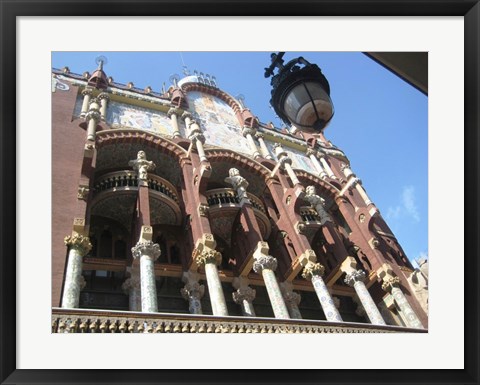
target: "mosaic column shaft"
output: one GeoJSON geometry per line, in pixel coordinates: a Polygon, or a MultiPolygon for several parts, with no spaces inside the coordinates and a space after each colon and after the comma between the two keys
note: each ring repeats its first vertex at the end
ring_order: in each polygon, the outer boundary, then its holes
{"type": "Polygon", "coordinates": [[[291,318],[296,319],[301,319],[303,318],[297,305],[301,302],[301,297],[299,293],[294,292],[291,283],[287,282],[280,283],[280,285],[283,296],[291,318]]]}
{"type": "Polygon", "coordinates": [[[224,316],[228,316],[228,312],[222,287],[218,272],[217,265],[221,263],[221,254],[215,250],[202,246],[205,248],[195,257],[197,265],[202,265],[204,266],[210,300],[212,308],[213,315],[224,316]]]}
{"type": "Polygon", "coordinates": [[[290,317],[274,272],[277,266],[277,260],[273,257],[269,255],[254,255],[255,261],[253,265],[253,268],[256,273],[261,273],[264,281],[273,310],[275,318],[280,318],[289,319],[290,317]]]}
{"type": "Polygon", "coordinates": [[[372,324],[381,325],[386,325],[380,312],[369,293],[363,281],[365,278],[365,272],[361,270],[354,270],[346,275],[345,281],[349,286],[353,286],[362,305],[369,319],[372,324]]]}
{"type": "Polygon", "coordinates": [[[421,322],[418,318],[416,314],[411,307],[402,291],[399,287],[393,286],[391,290],[391,293],[394,299],[405,316],[408,323],[410,327],[415,328],[424,328],[421,322]]]}
{"type": "Polygon", "coordinates": [[[319,300],[324,313],[328,321],[342,322],[343,321],[328,290],[328,289],[321,276],[324,272],[324,267],[318,263],[309,262],[305,267],[302,276],[306,279],[310,279],[319,300]]]}
{"type": "Polygon", "coordinates": [[[92,247],[88,238],[78,234],[71,236],[67,236],[64,240],[65,243],[69,248],[68,258],[62,302],[62,308],[78,308],[79,304],[80,291],[85,284],[82,274],[83,260],[83,256],[87,254],[92,247]]]}
{"type": "Polygon", "coordinates": [[[81,112],[81,116],[84,116],[88,111],[88,109],[92,93],[92,90],[87,88],[82,91],[82,94],[84,97],[82,104],[81,112]]]}
{"type": "Polygon", "coordinates": [[[140,282],[138,278],[129,277],[123,284],[122,288],[129,297],[129,310],[132,311],[139,312],[142,310],[141,301],[141,295],[140,282]]]}
{"type": "Polygon", "coordinates": [[[273,159],[269,152],[264,140],[264,135],[260,133],[256,133],[255,137],[256,137],[259,143],[261,152],[263,157],[267,159],[273,159]]]}
{"type": "Polygon", "coordinates": [[[142,312],[149,313],[158,312],[156,285],[154,266],[154,262],[160,255],[160,246],[151,241],[139,242],[136,246],[132,248],[132,254],[135,259],[140,259],[140,274],[141,294],[142,312]]]}
{"type": "Polygon", "coordinates": [[[107,114],[107,108],[109,97],[110,96],[106,93],[104,92],[98,95],[98,99],[100,100],[100,112],[101,118],[104,122],[106,120],[107,114]]]}
{"type": "Polygon", "coordinates": [[[206,275],[209,293],[212,309],[214,315],[224,316],[228,316],[228,313],[223,291],[219,277],[217,268],[216,264],[211,262],[205,264],[205,273],[206,275]]]}
{"type": "Polygon", "coordinates": [[[327,174],[331,179],[335,179],[335,176],[332,170],[325,159],[324,156],[321,156],[320,159],[320,161],[327,174]]]}
{"type": "Polygon", "coordinates": [[[173,136],[174,138],[178,138],[181,136],[178,123],[178,116],[177,118],[178,113],[178,109],[174,108],[170,108],[168,112],[168,115],[171,120],[173,128],[173,136]]]}

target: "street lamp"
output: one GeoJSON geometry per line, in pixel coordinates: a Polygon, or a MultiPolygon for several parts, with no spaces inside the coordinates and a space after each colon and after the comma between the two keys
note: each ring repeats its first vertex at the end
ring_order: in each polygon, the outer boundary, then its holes
{"type": "Polygon", "coordinates": [[[333,104],[330,98],[330,85],[318,66],[310,63],[302,57],[299,57],[290,61],[285,65],[283,58],[285,52],[280,52],[271,54],[271,58],[272,62],[269,68],[265,68],[265,77],[267,78],[273,75],[271,80],[272,90],[271,92],[272,96],[270,102],[278,116],[286,123],[293,125],[300,130],[313,133],[321,132],[328,124],[334,115],[334,109],[333,104]],[[278,73],[274,75],[274,68],[278,68],[278,73]]]}

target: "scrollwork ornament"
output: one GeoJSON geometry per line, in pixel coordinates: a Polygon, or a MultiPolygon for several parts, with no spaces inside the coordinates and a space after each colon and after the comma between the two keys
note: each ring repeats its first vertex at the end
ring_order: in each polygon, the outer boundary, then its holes
{"type": "Polygon", "coordinates": [[[88,237],[78,234],[73,234],[75,235],[70,235],[65,237],[64,240],[65,245],[77,250],[82,256],[85,255],[91,250],[92,246],[88,237]]]}
{"type": "Polygon", "coordinates": [[[256,290],[251,288],[247,286],[238,289],[232,293],[232,296],[235,303],[240,304],[245,300],[250,302],[254,300],[256,296],[256,290]]]}
{"type": "Polygon", "coordinates": [[[261,274],[261,273],[264,269],[268,269],[274,271],[276,270],[277,266],[277,259],[269,255],[262,255],[260,256],[255,258],[255,260],[253,264],[253,269],[256,273],[261,274]]]}
{"type": "Polygon", "coordinates": [[[365,271],[361,270],[354,270],[346,275],[344,282],[348,285],[353,287],[355,283],[361,281],[362,283],[365,279],[366,275],[365,271]]]}
{"type": "Polygon", "coordinates": [[[216,265],[220,265],[222,257],[221,253],[215,250],[203,250],[201,253],[197,254],[196,259],[198,265],[204,265],[208,263],[212,263],[216,265]]]}
{"type": "Polygon", "coordinates": [[[400,282],[400,278],[398,277],[394,277],[390,276],[383,279],[382,290],[389,292],[392,288],[393,287],[398,286],[400,282]]]}
{"type": "Polygon", "coordinates": [[[302,277],[308,280],[310,280],[315,276],[320,276],[320,277],[324,275],[325,267],[319,263],[309,262],[308,262],[304,268],[302,273],[302,277]]]}

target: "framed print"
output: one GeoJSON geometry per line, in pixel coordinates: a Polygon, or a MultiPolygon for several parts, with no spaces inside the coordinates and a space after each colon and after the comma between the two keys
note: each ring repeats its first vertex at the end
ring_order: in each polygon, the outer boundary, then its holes
{"type": "Polygon", "coordinates": [[[310,383],[478,383],[477,225],[478,180],[479,2],[336,2],[318,1],[303,3],[168,2],[142,3],[89,3],[81,1],[16,3],[2,2],[2,63],[1,318],[1,383],[310,383]],[[394,178],[396,199],[376,204],[381,189],[394,178]],[[397,223],[409,228],[406,237],[397,241],[397,223]],[[390,78],[408,90],[404,95],[389,87],[390,78]],[[361,159],[374,171],[371,177],[354,160],[361,159]],[[423,238],[424,248],[410,251],[415,238],[423,238]],[[342,134],[350,139],[351,147],[338,146],[342,134]],[[335,136],[324,128],[345,127],[335,136]],[[380,79],[360,66],[382,72],[380,79]],[[408,63],[424,73],[408,73],[408,63]]]}

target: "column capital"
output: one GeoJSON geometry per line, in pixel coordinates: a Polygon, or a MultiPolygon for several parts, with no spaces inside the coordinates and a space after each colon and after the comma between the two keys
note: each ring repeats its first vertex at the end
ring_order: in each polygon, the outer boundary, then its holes
{"type": "Polygon", "coordinates": [[[184,299],[187,300],[192,297],[199,300],[203,297],[205,290],[205,289],[204,285],[200,284],[199,283],[194,281],[190,281],[185,284],[185,285],[180,291],[181,294],[184,299]]]}
{"type": "Polygon", "coordinates": [[[253,289],[248,286],[244,286],[239,288],[231,294],[235,303],[240,304],[245,300],[248,301],[252,301],[255,299],[256,295],[256,290],[253,289]]]}
{"type": "Polygon", "coordinates": [[[96,97],[100,100],[104,99],[108,100],[110,99],[110,95],[106,92],[103,92],[101,93],[96,97]]]}
{"type": "Polygon", "coordinates": [[[306,149],[306,155],[309,156],[314,155],[316,158],[317,154],[317,151],[309,147],[309,148],[306,149]]]}
{"type": "Polygon", "coordinates": [[[222,257],[221,253],[215,250],[211,249],[204,249],[201,251],[197,251],[199,250],[195,249],[193,254],[193,258],[196,262],[198,266],[204,265],[208,263],[211,263],[216,265],[220,265],[222,258],[222,257]]]}
{"type": "Polygon", "coordinates": [[[136,277],[130,277],[123,282],[122,287],[122,289],[127,295],[131,289],[135,290],[140,290],[140,285],[141,287],[140,280],[140,279],[136,277]]]}
{"type": "Polygon", "coordinates": [[[260,274],[264,269],[268,269],[274,271],[276,270],[277,266],[277,259],[269,255],[265,255],[259,254],[261,255],[254,256],[253,270],[257,273],[260,274]]]}
{"type": "Polygon", "coordinates": [[[320,276],[320,277],[324,275],[325,267],[319,263],[309,262],[308,262],[304,268],[302,273],[302,277],[308,280],[310,280],[315,276],[320,276]]]}
{"type": "Polygon", "coordinates": [[[186,111],[185,110],[181,116],[181,119],[185,121],[187,119],[192,119],[192,114],[190,112],[186,111]]]}
{"type": "Polygon", "coordinates": [[[264,134],[259,132],[256,132],[254,136],[256,137],[254,138],[260,139],[264,139],[264,134]]]}
{"type": "Polygon", "coordinates": [[[85,255],[91,250],[92,246],[88,237],[78,234],[75,234],[64,237],[64,241],[65,245],[77,251],[83,256],[85,255]]]}
{"type": "Polygon", "coordinates": [[[89,95],[91,96],[93,92],[93,89],[91,88],[86,88],[82,90],[81,94],[84,96],[89,95]]]}
{"type": "Polygon", "coordinates": [[[188,139],[193,142],[198,140],[200,142],[203,144],[206,142],[205,137],[202,133],[197,131],[198,132],[194,132],[189,135],[188,134],[188,139]]]}
{"type": "Polygon", "coordinates": [[[353,287],[356,282],[363,282],[365,279],[366,275],[365,271],[361,270],[355,270],[348,273],[345,278],[344,281],[346,284],[353,287]]]}
{"type": "Polygon", "coordinates": [[[137,259],[143,256],[147,256],[150,260],[155,260],[159,257],[161,253],[159,245],[151,241],[147,241],[145,242],[139,242],[131,249],[133,257],[137,259]]]}
{"type": "Polygon", "coordinates": [[[298,306],[301,301],[301,296],[300,294],[293,291],[293,287],[291,283],[289,282],[283,282],[279,284],[280,288],[281,291],[285,301],[289,304],[295,305],[298,306]]]}
{"type": "Polygon", "coordinates": [[[179,114],[179,110],[180,112],[179,108],[175,107],[172,107],[168,110],[167,115],[170,119],[172,115],[176,115],[177,117],[179,114]]]}
{"type": "Polygon", "coordinates": [[[154,170],[156,166],[154,162],[146,160],[146,155],[144,151],[139,151],[137,154],[137,158],[129,161],[128,165],[138,172],[138,178],[141,180],[147,180],[147,171],[154,170]]]}
{"type": "Polygon", "coordinates": [[[382,290],[389,292],[391,291],[393,287],[398,287],[400,282],[400,278],[396,276],[387,276],[383,278],[382,290]]]}
{"type": "Polygon", "coordinates": [[[85,119],[88,121],[94,119],[92,120],[98,121],[101,119],[101,115],[98,109],[90,109],[85,115],[85,119]]]}
{"type": "Polygon", "coordinates": [[[256,130],[255,129],[250,127],[244,126],[242,129],[242,134],[245,138],[247,135],[251,135],[254,136],[256,132],[256,130]]]}
{"type": "Polygon", "coordinates": [[[287,155],[283,156],[278,160],[278,161],[281,166],[281,167],[285,168],[286,163],[287,164],[291,165],[292,163],[292,159],[287,155]]]}

